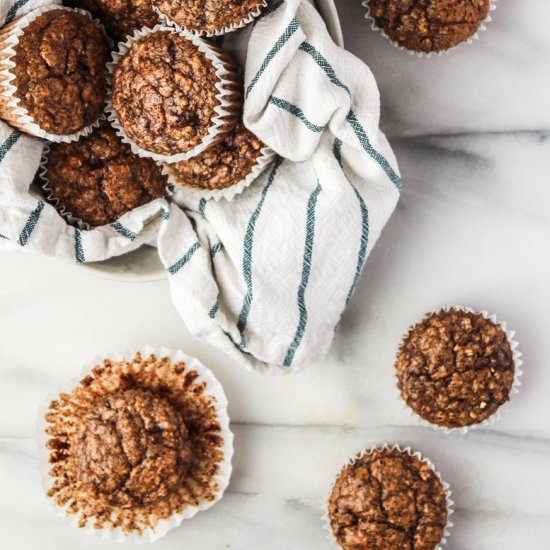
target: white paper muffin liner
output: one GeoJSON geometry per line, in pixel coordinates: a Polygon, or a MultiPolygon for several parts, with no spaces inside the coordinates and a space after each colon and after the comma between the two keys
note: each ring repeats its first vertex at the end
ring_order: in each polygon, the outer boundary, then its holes
{"type": "Polygon", "coordinates": [[[223,459],[219,466],[219,472],[214,478],[218,486],[218,490],[213,500],[200,502],[197,506],[188,505],[182,513],[174,513],[168,518],[159,520],[153,529],[149,527],[144,530],[142,534],[134,533],[124,533],[121,528],[94,528],[92,516],[84,528],[78,527],[78,516],[65,513],[70,503],[62,507],[57,505],[51,497],[49,500],[56,514],[76,528],[90,535],[95,535],[105,540],[138,544],[154,542],[179,525],[185,520],[193,517],[199,512],[209,509],[221,499],[229,483],[232,472],[233,440],[227,408],[228,403],[223,388],[212,372],[197,359],[189,356],[181,351],[169,349],[164,347],[156,348],[147,345],[142,348],[124,353],[114,351],[98,357],[84,368],[78,376],[68,381],[61,387],[50,393],[39,408],[36,424],[37,454],[43,488],[46,493],[51,487],[53,478],[49,474],[50,466],[49,461],[50,453],[46,446],[49,438],[45,430],[48,424],[44,416],[48,411],[51,402],[59,397],[60,393],[67,392],[79,385],[81,380],[88,375],[93,367],[102,363],[105,358],[117,361],[126,360],[131,362],[138,351],[144,359],[153,354],[159,359],[167,357],[174,363],[184,361],[187,370],[195,370],[199,375],[196,381],[206,383],[206,395],[215,397],[218,422],[221,428],[219,436],[223,439],[222,453],[223,459]]]}
{"type": "Polygon", "coordinates": [[[427,458],[422,456],[420,452],[414,451],[409,447],[402,447],[397,444],[390,444],[386,443],[361,451],[349,459],[342,467],[335,478],[328,496],[325,502],[324,514],[321,518],[323,522],[324,527],[328,534],[328,538],[334,546],[341,548],[332,530],[328,513],[328,504],[336,483],[343,470],[357,461],[372,454],[376,451],[397,451],[405,453],[425,463],[435,474],[441,483],[446,496],[447,508],[447,523],[444,529],[443,538],[433,550],[444,550],[447,546],[448,539],[450,535],[450,529],[454,526],[450,519],[454,511],[454,502],[451,497],[452,495],[449,484],[445,482],[440,473],[432,462],[427,458]]]}
{"type": "Polygon", "coordinates": [[[260,154],[251,172],[243,179],[239,182],[229,187],[221,189],[204,189],[184,183],[178,176],[170,164],[163,164],[163,174],[168,176],[168,182],[170,186],[170,194],[173,201],[178,205],[187,200],[211,199],[218,201],[222,199],[231,200],[237,195],[241,193],[254,182],[259,175],[267,168],[272,161],[275,155],[274,151],[267,147],[261,149],[260,154]]]}
{"type": "Polygon", "coordinates": [[[221,50],[203,39],[185,31],[178,30],[171,26],[159,24],[151,28],[145,27],[136,31],[123,42],[119,43],[119,50],[112,53],[112,61],[107,64],[109,89],[107,95],[107,107],[108,119],[113,127],[124,142],[130,145],[134,153],[140,156],[151,158],[157,161],[172,163],[188,159],[199,154],[211,145],[222,139],[224,134],[232,129],[240,116],[241,87],[240,78],[236,71],[233,61],[221,50]],[[214,110],[217,115],[213,117],[208,133],[200,144],[189,151],[169,155],[165,155],[146,150],[141,147],[127,136],[121,125],[117,114],[112,104],[112,81],[115,68],[134,43],[152,33],[163,31],[181,35],[191,42],[215,67],[218,80],[215,86],[219,93],[215,96],[219,103],[214,110]]]}
{"type": "MultiPolygon", "coordinates": [[[[79,131],[72,134],[52,134],[45,131],[36,123],[26,108],[20,105],[20,98],[16,97],[17,89],[12,83],[16,75],[11,71],[16,65],[13,59],[16,55],[15,48],[19,42],[20,37],[24,34],[24,29],[41,15],[52,10],[61,10],[80,13],[90,18],[101,30],[107,36],[103,26],[97,19],[93,19],[89,12],[76,8],[70,8],[58,5],[49,5],[38,8],[16,20],[0,30],[0,92],[2,97],[1,108],[4,120],[25,133],[54,142],[70,142],[78,140],[80,137],[89,135],[105,118],[104,113],[94,122],[79,131]]],[[[108,41],[111,46],[111,40],[107,37],[108,41]]]]}
{"type": "MultiPolygon", "coordinates": [[[[431,316],[442,311],[456,310],[481,315],[486,319],[491,321],[495,324],[500,326],[506,335],[512,351],[514,364],[515,366],[513,383],[510,392],[510,396],[519,393],[521,385],[521,377],[523,373],[522,366],[523,365],[522,354],[518,349],[519,343],[514,339],[515,331],[507,330],[507,323],[502,321],[498,321],[496,315],[485,311],[477,311],[472,308],[458,305],[441,308],[430,312],[426,314],[420,319],[411,324],[409,328],[402,338],[397,354],[398,357],[401,348],[401,344],[408,335],[411,329],[415,326],[431,316]]],[[[470,430],[492,425],[500,419],[502,409],[508,405],[511,399],[499,407],[496,412],[481,422],[464,427],[452,428],[437,425],[428,421],[415,412],[401,397],[397,383],[398,381],[396,372],[395,376],[396,382],[397,398],[403,406],[403,409],[422,426],[431,428],[446,433],[456,433],[467,434],[470,430]]]]}
{"type": "Polygon", "coordinates": [[[463,42],[458,44],[455,46],[448,49],[435,52],[421,52],[408,49],[403,46],[389,37],[382,28],[379,27],[370,12],[369,0],[365,0],[361,3],[367,10],[365,18],[371,22],[371,28],[376,31],[379,31],[392,45],[398,49],[406,52],[411,55],[422,58],[429,58],[435,55],[440,56],[448,53],[456,49],[465,44],[471,44],[478,39],[481,32],[487,30],[486,24],[492,21],[491,12],[495,10],[497,0],[491,0],[488,15],[482,22],[476,33],[463,42]]]}
{"type": "Polygon", "coordinates": [[[185,26],[181,26],[167,15],[162,12],[157,6],[153,6],[153,9],[157,12],[161,19],[166,25],[175,27],[178,30],[185,31],[197,36],[207,37],[220,36],[248,26],[256,18],[261,15],[262,11],[267,5],[267,1],[263,0],[262,4],[259,5],[257,9],[251,12],[239,22],[224,26],[214,31],[210,31],[195,29],[191,29],[185,26]]]}

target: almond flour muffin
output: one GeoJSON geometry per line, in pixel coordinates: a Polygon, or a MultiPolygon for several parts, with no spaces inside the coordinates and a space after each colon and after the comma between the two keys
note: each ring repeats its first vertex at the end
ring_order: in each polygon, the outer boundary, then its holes
{"type": "Polygon", "coordinates": [[[129,146],[120,140],[112,128],[104,126],[97,129],[89,136],[77,142],[52,144],[47,159],[46,170],[43,176],[45,188],[50,194],[49,198],[56,203],[62,212],[68,212],[75,218],[92,227],[102,226],[115,221],[131,210],[164,196],[167,183],[166,177],[162,175],[161,169],[152,159],[140,158],[132,153],[129,146]]]}
{"type": "Polygon", "coordinates": [[[448,50],[471,38],[478,30],[488,15],[490,8],[490,0],[367,0],[370,13],[376,24],[390,39],[408,50],[427,53],[448,50]]]}
{"type": "Polygon", "coordinates": [[[335,483],[328,502],[328,512],[329,522],[335,539],[344,550],[434,550],[444,539],[448,516],[448,503],[446,491],[439,477],[429,465],[414,455],[396,448],[383,448],[372,450],[357,457],[341,471],[335,483]]]}
{"type": "Polygon", "coordinates": [[[245,22],[249,22],[255,16],[259,15],[260,11],[266,4],[266,0],[152,0],[154,6],[171,21],[188,30],[200,34],[222,34],[240,26],[245,22]]]}
{"type": "Polygon", "coordinates": [[[481,423],[497,412],[500,407],[509,400],[514,383],[515,367],[513,352],[506,333],[503,328],[481,314],[453,308],[449,310],[443,310],[430,315],[410,329],[399,350],[396,363],[396,370],[398,385],[402,398],[413,411],[427,421],[444,428],[462,428],[481,423]]]}
{"type": "MultiPolygon", "coordinates": [[[[220,88],[222,76],[211,59],[199,48],[198,43],[217,59],[223,58],[214,48],[197,38],[196,43],[174,30],[158,30],[148,32],[133,43],[114,68],[112,83],[112,103],[115,126],[120,126],[124,134],[137,148],[138,154],[169,162],[197,154],[212,142],[220,139],[233,128],[237,121],[236,115],[228,117],[229,122],[219,122],[218,112],[222,104],[220,88]]],[[[230,65],[235,82],[227,81],[228,86],[235,86],[233,101],[239,99],[236,68],[230,65]]],[[[218,64],[229,63],[229,58],[224,57],[218,64]]],[[[220,69],[229,77],[226,69],[220,69]]],[[[240,108],[240,102],[235,108],[240,108]]]]}
{"type": "Polygon", "coordinates": [[[191,159],[168,165],[168,171],[172,177],[171,181],[176,184],[199,189],[214,190],[221,190],[235,185],[247,177],[256,166],[262,150],[265,146],[261,141],[240,122],[239,122],[233,131],[229,132],[222,140],[191,159]]]}
{"type": "MultiPolygon", "coordinates": [[[[19,106],[25,109],[39,129],[54,136],[75,135],[96,122],[103,113],[105,95],[106,65],[110,47],[103,31],[85,13],[59,8],[55,8],[40,14],[25,27],[14,50],[15,54],[11,60],[16,64],[10,71],[16,77],[11,83],[16,89],[14,97],[20,100],[19,106]]],[[[0,105],[0,113],[9,123],[26,131],[12,107],[4,101],[0,105]]],[[[27,19],[21,18],[2,30],[2,34],[18,32],[20,22],[27,19]]]]}
{"type": "Polygon", "coordinates": [[[172,361],[169,357],[143,356],[139,353],[131,360],[105,360],[96,366],[74,387],[67,392],[62,392],[50,404],[44,416],[47,448],[50,468],[47,479],[48,495],[69,516],[76,516],[78,527],[88,527],[108,537],[115,529],[126,538],[135,542],[150,542],[198,511],[207,508],[220,497],[225,487],[221,487],[220,472],[230,448],[222,436],[227,427],[224,404],[218,401],[204,375],[183,361],[172,361]]]}

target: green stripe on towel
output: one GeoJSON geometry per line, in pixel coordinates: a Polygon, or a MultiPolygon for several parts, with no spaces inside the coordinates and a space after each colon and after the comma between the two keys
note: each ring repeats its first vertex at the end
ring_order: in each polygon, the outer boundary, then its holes
{"type": "Polygon", "coordinates": [[[17,0],[11,7],[8,12],[5,19],[4,23],[5,25],[13,21],[14,20],[18,10],[28,3],[30,1],[28,0],[17,0]]]}
{"type": "Polygon", "coordinates": [[[209,315],[210,318],[214,319],[219,309],[219,293],[215,303],[210,310],[208,315],[209,315]]]}
{"type": "Polygon", "coordinates": [[[313,132],[318,133],[322,132],[325,128],[325,126],[320,126],[316,125],[307,119],[303,112],[300,108],[296,106],[291,104],[285,100],[272,96],[271,96],[269,100],[271,104],[276,106],[284,110],[293,115],[303,122],[306,127],[313,132]]]}
{"type": "Polygon", "coordinates": [[[309,197],[307,208],[306,232],[301,281],[298,290],[298,298],[299,320],[294,339],[289,348],[283,363],[285,367],[291,366],[294,357],[304,335],[307,323],[307,310],[305,302],[305,295],[310,275],[315,233],[315,210],[318,197],[322,189],[318,181],[316,188],[309,197]]]}
{"type": "Polygon", "coordinates": [[[81,231],[77,228],[75,228],[75,261],[78,263],[85,263],[85,257],[83,249],[82,238],[81,231]]]}
{"type": "Polygon", "coordinates": [[[137,235],[132,231],[123,226],[119,221],[115,221],[110,224],[110,226],[122,236],[126,237],[127,238],[132,241],[134,241],[137,237],[137,235]]]}
{"type": "Polygon", "coordinates": [[[247,98],[254,87],[273,59],[284,46],[292,36],[299,28],[299,24],[296,18],[294,17],[288,26],[278,39],[263,61],[259,69],[246,90],[245,98],[247,98]]]}
{"type": "Polygon", "coordinates": [[[204,197],[200,199],[198,206],[198,211],[202,218],[205,219],[206,219],[205,214],[205,210],[207,203],[207,201],[204,197]]]}
{"type": "Polygon", "coordinates": [[[217,243],[211,247],[211,256],[213,257],[224,248],[224,247],[223,243],[219,242],[217,243]]]}
{"type": "Polygon", "coordinates": [[[261,194],[261,197],[249,221],[244,239],[243,248],[243,275],[247,289],[243,302],[237,325],[241,337],[240,348],[244,348],[246,344],[244,334],[253,298],[252,263],[252,258],[254,238],[254,233],[257,220],[261,212],[267,193],[273,182],[279,168],[283,161],[283,157],[277,156],[267,182],[261,194]]]}
{"type": "Polygon", "coordinates": [[[201,247],[200,243],[198,241],[193,244],[185,254],[178,261],[168,268],[168,272],[172,275],[175,275],[180,269],[184,267],[193,256],[197,250],[201,247]]]}
{"type": "Polygon", "coordinates": [[[4,142],[0,147],[0,162],[2,162],[6,155],[13,146],[18,140],[21,136],[21,132],[14,130],[4,142]]]}
{"type": "Polygon", "coordinates": [[[32,211],[20,235],[18,240],[18,244],[23,247],[27,244],[38,222],[45,205],[42,201],[38,201],[36,208],[32,211]]]}

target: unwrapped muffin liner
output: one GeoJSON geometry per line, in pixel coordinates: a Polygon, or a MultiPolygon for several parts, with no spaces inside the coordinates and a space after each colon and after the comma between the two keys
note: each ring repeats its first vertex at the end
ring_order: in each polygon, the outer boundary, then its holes
{"type": "Polygon", "coordinates": [[[268,4],[266,0],[264,0],[256,9],[251,12],[239,22],[224,26],[214,31],[210,31],[195,29],[190,29],[184,26],[181,26],[160,10],[157,6],[153,6],[153,9],[157,12],[161,19],[166,25],[175,27],[179,31],[185,31],[197,36],[210,37],[223,35],[245,27],[251,23],[255,19],[261,15],[262,11],[268,4]]]}
{"type": "MultiPolygon", "coordinates": [[[[36,123],[26,108],[20,105],[20,98],[16,97],[17,89],[12,83],[16,75],[11,71],[16,65],[14,58],[16,54],[15,48],[19,42],[20,37],[24,34],[24,29],[41,15],[52,10],[63,10],[83,14],[90,18],[107,37],[105,29],[97,19],[93,19],[89,12],[76,8],[70,8],[58,5],[50,5],[38,8],[16,20],[0,30],[0,90],[1,94],[0,111],[2,118],[12,126],[17,128],[25,133],[54,142],[72,142],[90,134],[105,118],[104,113],[94,122],[79,131],[72,134],[65,134],[57,135],[46,132],[36,123]]],[[[111,40],[107,38],[111,45],[111,40]]]]}
{"type": "MultiPolygon", "coordinates": [[[[86,231],[96,229],[93,226],[77,217],[64,207],[58,199],[54,195],[53,191],[49,186],[49,180],[47,176],[47,170],[48,158],[51,148],[47,143],[44,146],[41,159],[39,166],[38,174],[42,188],[45,193],[47,201],[54,206],[57,211],[68,224],[76,227],[81,230],[86,231]]],[[[169,190],[170,184],[167,182],[165,194],[165,198],[168,198],[171,194],[169,190]]],[[[126,214],[136,211],[140,208],[146,205],[141,205],[127,212],[126,214]]]]}
{"type": "Polygon", "coordinates": [[[369,0],[365,0],[361,3],[367,10],[365,18],[371,22],[371,28],[376,31],[378,31],[395,47],[412,55],[422,58],[424,57],[429,58],[435,55],[440,56],[448,53],[458,48],[464,44],[471,44],[478,39],[481,32],[487,30],[486,24],[492,21],[491,12],[495,10],[497,0],[491,0],[488,14],[477,30],[475,34],[470,37],[465,41],[451,48],[444,50],[433,52],[421,52],[414,50],[407,49],[396,41],[391,39],[382,28],[377,25],[375,20],[370,11],[370,4],[369,0]]]}
{"type": "Polygon", "coordinates": [[[196,506],[190,504],[180,513],[175,513],[165,519],[159,519],[154,528],[148,527],[140,534],[136,532],[124,533],[121,528],[111,528],[106,526],[99,528],[94,527],[94,517],[89,517],[85,527],[78,527],[78,514],[69,514],[66,509],[70,507],[70,501],[61,507],[56,504],[53,498],[48,498],[56,514],[87,534],[92,534],[106,540],[139,544],[154,542],[179,525],[185,520],[193,517],[199,512],[209,509],[221,499],[229,483],[232,472],[233,440],[227,408],[228,403],[223,388],[212,372],[196,359],[178,350],[172,350],[164,347],[156,348],[146,346],[142,348],[121,354],[115,351],[97,357],[82,370],[79,376],[72,379],[56,390],[51,392],[39,408],[36,424],[37,454],[43,488],[45,492],[49,490],[55,478],[50,476],[50,452],[46,445],[49,439],[45,431],[48,423],[44,418],[50,407],[50,403],[58,398],[59,394],[70,392],[72,388],[79,386],[82,379],[90,374],[92,368],[97,365],[101,365],[106,358],[116,361],[126,360],[130,362],[139,351],[144,359],[154,354],[157,359],[169,358],[172,363],[185,362],[186,371],[195,370],[199,375],[195,382],[206,382],[206,395],[215,397],[216,403],[217,420],[220,426],[219,436],[224,440],[221,449],[223,459],[219,466],[219,473],[213,477],[219,489],[212,500],[199,502],[196,506]]]}
{"type": "MultiPolygon", "coordinates": [[[[521,385],[521,376],[523,375],[522,364],[523,366],[522,353],[518,350],[519,343],[514,339],[515,331],[508,330],[506,322],[498,321],[496,315],[484,310],[477,311],[469,307],[458,305],[438,309],[425,314],[422,318],[412,323],[407,331],[403,336],[401,341],[402,343],[408,335],[410,330],[415,326],[431,316],[442,311],[456,310],[481,315],[486,319],[491,321],[495,324],[500,326],[506,335],[512,351],[514,364],[514,378],[510,393],[510,400],[499,407],[496,412],[481,422],[463,427],[451,428],[437,425],[428,421],[415,412],[401,397],[397,384],[398,382],[396,373],[396,386],[399,400],[403,405],[404,410],[421,425],[427,427],[449,434],[454,432],[464,434],[468,433],[470,430],[485,426],[490,426],[499,420],[502,408],[506,406],[511,400],[513,395],[519,393],[521,385]]],[[[401,348],[401,343],[397,354],[398,355],[401,348]]]]}
{"type": "Polygon", "coordinates": [[[447,508],[447,523],[444,529],[443,538],[437,546],[432,550],[444,550],[447,546],[448,539],[450,535],[450,529],[454,526],[450,519],[454,511],[454,502],[451,497],[452,495],[449,484],[445,482],[440,473],[432,462],[427,458],[422,456],[420,452],[414,451],[409,447],[402,447],[398,444],[391,444],[386,443],[361,451],[349,459],[342,467],[336,476],[325,504],[324,514],[321,518],[325,529],[328,533],[329,540],[337,547],[341,547],[334,534],[330,523],[330,519],[328,513],[328,504],[336,483],[343,470],[357,461],[372,454],[376,451],[397,451],[405,453],[425,463],[435,474],[441,483],[446,496],[447,508]]]}
{"type": "Polygon", "coordinates": [[[123,141],[131,146],[133,152],[139,156],[152,158],[157,161],[173,163],[188,159],[197,155],[213,144],[221,140],[225,134],[233,128],[240,115],[242,88],[239,76],[232,60],[220,49],[201,38],[183,30],[178,30],[171,26],[159,24],[152,28],[145,27],[136,31],[123,42],[119,43],[119,50],[112,53],[112,61],[107,64],[109,73],[108,77],[107,112],[109,121],[123,141]],[[211,125],[207,134],[201,143],[189,151],[168,155],[159,154],[142,148],[127,136],[121,125],[117,114],[112,104],[112,80],[114,71],[118,63],[129,50],[133,44],[151,33],[162,31],[179,34],[191,42],[198,48],[215,67],[218,80],[216,87],[219,93],[215,96],[219,103],[214,110],[216,114],[211,121],[211,125]]]}
{"type": "Polygon", "coordinates": [[[275,155],[274,151],[267,147],[262,148],[254,166],[250,173],[243,179],[239,182],[229,187],[221,189],[207,189],[198,187],[182,181],[170,164],[163,164],[163,174],[168,176],[168,182],[170,186],[170,194],[173,201],[180,206],[183,201],[191,199],[199,200],[203,198],[208,200],[213,199],[217,201],[222,199],[231,200],[237,195],[241,193],[254,182],[259,175],[265,170],[272,161],[275,155]]]}

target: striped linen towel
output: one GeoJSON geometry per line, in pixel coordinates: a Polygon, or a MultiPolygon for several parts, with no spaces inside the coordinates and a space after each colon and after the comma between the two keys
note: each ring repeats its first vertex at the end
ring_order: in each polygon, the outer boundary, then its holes
{"type": "MultiPolygon", "coordinates": [[[[32,183],[40,162],[43,146],[42,141],[22,134],[0,120],[0,250],[24,249],[80,263],[87,261],[99,261],[131,251],[157,237],[161,211],[167,207],[166,201],[160,199],[136,209],[110,225],[87,231],[82,231],[66,224],[53,206],[45,202],[41,191],[32,183]]],[[[6,24],[36,8],[46,4],[61,3],[57,1],[27,0],[0,0],[0,26],[6,24]]]]}
{"type": "Polygon", "coordinates": [[[188,199],[164,213],[158,240],[159,255],[168,272],[172,299],[190,331],[226,352],[245,366],[265,372],[286,373],[322,358],[328,352],[337,323],[352,295],[366,259],[399,198],[400,180],[394,155],[379,128],[379,95],[376,83],[368,67],[332,42],[318,13],[307,1],[286,0],[273,2],[252,30],[243,31],[242,40],[250,38],[246,62],[245,87],[245,124],[279,154],[273,163],[250,188],[231,202],[188,199]]]}

